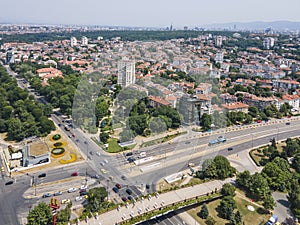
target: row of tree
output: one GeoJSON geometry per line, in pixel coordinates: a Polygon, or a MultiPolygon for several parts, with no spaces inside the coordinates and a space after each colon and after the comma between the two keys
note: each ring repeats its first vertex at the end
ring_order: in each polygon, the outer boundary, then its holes
{"type": "Polygon", "coordinates": [[[1,92],[0,101],[1,108],[0,109],[0,132],[7,132],[7,136],[8,140],[13,140],[20,141],[27,137],[36,136],[44,136],[48,134],[53,130],[55,130],[55,127],[53,121],[49,120],[48,117],[51,113],[52,109],[51,105],[44,105],[35,101],[33,96],[29,95],[28,91],[21,89],[17,84],[16,80],[9,75],[4,67],[0,65],[0,88],[1,92]]]}

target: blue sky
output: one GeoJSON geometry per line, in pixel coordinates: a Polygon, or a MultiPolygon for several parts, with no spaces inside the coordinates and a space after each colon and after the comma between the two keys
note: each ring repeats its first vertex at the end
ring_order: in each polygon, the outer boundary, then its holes
{"type": "Polygon", "coordinates": [[[300,5],[300,0],[287,0],[283,1],[275,0],[212,0],[208,1],[200,0],[153,0],[149,1],[137,0],[111,0],[109,1],[99,0],[0,0],[1,9],[0,22],[35,23],[62,24],[83,24],[106,25],[133,26],[142,26],[165,27],[171,24],[178,27],[187,25],[191,27],[205,24],[229,22],[271,21],[280,20],[300,21],[300,15],[299,11],[300,5]]]}

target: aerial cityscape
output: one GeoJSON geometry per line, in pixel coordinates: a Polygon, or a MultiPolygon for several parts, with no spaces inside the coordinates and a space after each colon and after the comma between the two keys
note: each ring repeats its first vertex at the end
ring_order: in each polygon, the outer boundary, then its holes
{"type": "Polygon", "coordinates": [[[271,1],[231,2],[217,0],[213,3],[168,1],[143,3],[134,0],[130,2],[67,1],[50,1],[47,5],[41,1],[33,0],[21,2],[14,0],[1,3],[3,11],[0,16],[0,164],[1,171],[0,192],[0,225],[136,225],[158,224],[168,225],[300,225],[300,75],[300,29],[299,2],[292,0],[280,6],[271,1]]]}

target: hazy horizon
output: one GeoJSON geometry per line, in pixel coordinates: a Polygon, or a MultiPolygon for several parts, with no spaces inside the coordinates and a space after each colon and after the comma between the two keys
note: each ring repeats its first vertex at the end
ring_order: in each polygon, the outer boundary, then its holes
{"type": "Polygon", "coordinates": [[[143,2],[136,0],[122,1],[118,0],[107,2],[102,2],[95,0],[87,0],[83,1],[77,0],[54,0],[47,2],[36,0],[18,1],[20,0],[11,0],[0,3],[3,9],[0,16],[0,23],[46,24],[81,25],[115,26],[140,27],[164,27],[172,25],[175,27],[180,27],[187,26],[191,27],[211,24],[249,22],[256,22],[260,21],[265,22],[281,21],[300,22],[300,15],[297,11],[300,6],[300,1],[296,0],[288,0],[284,2],[286,4],[276,4],[276,2],[269,0],[263,1],[255,0],[244,2],[233,0],[224,1],[220,0],[216,0],[212,2],[191,0],[182,2],[177,0],[172,1],[168,0],[162,1],[154,0],[150,2],[143,2]]]}

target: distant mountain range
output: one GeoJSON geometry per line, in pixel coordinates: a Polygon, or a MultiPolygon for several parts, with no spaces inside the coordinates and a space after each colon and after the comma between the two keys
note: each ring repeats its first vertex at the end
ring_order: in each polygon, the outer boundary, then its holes
{"type": "Polygon", "coordinates": [[[284,21],[278,21],[266,22],[260,21],[257,21],[253,22],[238,22],[224,23],[212,24],[202,25],[201,27],[208,29],[217,29],[238,30],[263,30],[267,28],[271,28],[274,30],[284,31],[285,30],[299,30],[300,32],[300,22],[284,21]]]}

